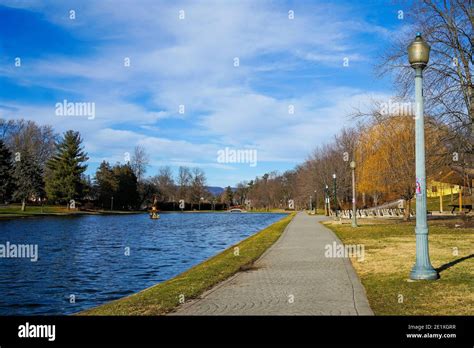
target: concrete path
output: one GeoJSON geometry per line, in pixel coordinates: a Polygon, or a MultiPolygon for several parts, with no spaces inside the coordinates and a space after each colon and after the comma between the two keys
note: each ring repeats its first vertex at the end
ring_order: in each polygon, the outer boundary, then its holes
{"type": "Polygon", "coordinates": [[[183,304],[172,315],[372,315],[364,290],[349,260],[344,258],[325,258],[325,246],[334,242],[342,243],[330,230],[318,223],[325,217],[309,216],[305,213],[298,213],[277,242],[255,263],[256,269],[244,272],[240,272],[206,292],[195,300],[183,304]]]}

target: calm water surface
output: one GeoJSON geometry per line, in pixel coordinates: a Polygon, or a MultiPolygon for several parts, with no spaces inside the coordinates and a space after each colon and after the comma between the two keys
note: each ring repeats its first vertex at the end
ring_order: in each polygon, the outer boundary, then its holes
{"type": "Polygon", "coordinates": [[[147,215],[52,217],[35,218],[0,221],[0,244],[38,244],[38,262],[17,258],[0,258],[0,315],[70,314],[128,295],[170,278],[197,264],[282,218],[286,214],[220,213],[170,213],[161,215],[161,220],[150,220],[147,215]],[[70,303],[70,295],[75,295],[75,304],[70,303]],[[130,255],[125,255],[129,247],[130,255]]]}

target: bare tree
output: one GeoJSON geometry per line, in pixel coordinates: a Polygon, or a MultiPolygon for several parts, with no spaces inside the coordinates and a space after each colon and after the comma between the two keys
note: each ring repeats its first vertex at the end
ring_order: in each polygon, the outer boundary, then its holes
{"type": "Polygon", "coordinates": [[[191,203],[199,204],[200,200],[206,196],[206,191],[205,187],[206,183],[206,178],[205,174],[203,170],[199,168],[193,168],[191,174],[191,180],[190,193],[191,203]]]}
{"type": "Polygon", "coordinates": [[[422,32],[424,38],[431,46],[430,62],[424,73],[424,93],[426,101],[425,107],[428,114],[441,121],[454,130],[450,135],[458,138],[461,151],[472,153],[472,145],[474,134],[474,93],[472,76],[473,62],[473,29],[474,25],[472,5],[471,1],[465,0],[447,0],[443,1],[429,0],[415,1],[407,16],[413,27],[413,32],[402,31],[398,36],[394,37],[391,47],[384,52],[382,62],[378,67],[379,74],[394,74],[399,96],[403,99],[409,99],[413,92],[413,72],[408,63],[407,54],[407,46],[413,40],[415,31],[422,32]]]}
{"type": "Polygon", "coordinates": [[[190,199],[190,195],[189,186],[190,186],[192,177],[191,172],[189,168],[184,166],[180,166],[179,169],[177,181],[178,185],[178,193],[179,199],[183,199],[183,200],[187,201],[190,199]]]}
{"type": "Polygon", "coordinates": [[[135,146],[134,151],[131,158],[131,163],[130,163],[133,171],[136,176],[139,183],[143,180],[148,166],[149,164],[149,156],[144,147],[139,145],[135,146]]]}
{"type": "Polygon", "coordinates": [[[174,182],[173,175],[172,171],[170,167],[166,166],[160,168],[158,174],[151,179],[151,181],[154,185],[158,194],[158,199],[162,202],[171,201],[175,194],[176,187],[174,182]]]}
{"type": "Polygon", "coordinates": [[[249,186],[247,181],[242,181],[244,182],[241,182],[236,185],[236,189],[234,195],[234,200],[238,203],[236,204],[242,205],[244,204],[246,199],[247,199],[247,195],[249,190],[249,186]]]}
{"type": "Polygon", "coordinates": [[[28,153],[36,160],[43,171],[47,162],[50,159],[56,148],[56,143],[59,139],[59,135],[54,132],[53,128],[49,125],[41,126],[37,125],[34,121],[21,119],[17,120],[8,120],[0,119],[0,139],[3,139],[5,143],[11,152],[23,154],[28,153]]]}

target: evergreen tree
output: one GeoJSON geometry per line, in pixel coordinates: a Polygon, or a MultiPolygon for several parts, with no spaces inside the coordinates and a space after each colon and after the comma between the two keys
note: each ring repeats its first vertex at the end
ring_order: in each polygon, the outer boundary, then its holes
{"type": "Polygon", "coordinates": [[[111,208],[113,199],[113,208],[121,210],[134,209],[138,207],[139,203],[138,180],[130,164],[123,165],[117,164],[112,168],[107,161],[103,161],[97,170],[95,177],[95,183],[98,194],[98,199],[99,203],[102,208],[111,208]]]}
{"type": "Polygon", "coordinates": [[[116,165],[113,169],[114,175],[117,180],[118,184],[114,199],[114,206],[118,209],[135,209],[139,200],[138,185],[138,181],[136,176],[132,168],[128,163],[124,165],[116,165]]]}
{"type": "Polygon", "coordinates": [[[83,175],[82,181],[83,189],[83,199],[85,199],[92,200],[97,198],[95,188],[90,177],[90,175],[83,175]]]}
{"type": "Polygon", "coordinates": [[[118,181],[114,174],[112,169],[108,162],[103,161],[98,168],[96,172],[95,179],[95,184],[97,192],[99,204],[102,208],[107,208],[111,207],[112,198],[117,190],[118,185],[118,181]]]}
{"type": "Polygon", "coordinates": [[[229,207],[233,205],[234,192],[230,186],[229,185],[226,189],[224,194],[225,194],[224,200],[229,206],[229,207]]]}
{"type": "Polygon", "coordinates": [[[87,155],[82,148],[82,140],[79,133],[70,130],[65,133],[63,138],[57,145],[56,151],[52,158],[48,161],[47,166],[48,172],[46,178],[46,188],[49,199],[63,203],[82,198],[83,190],[83,174],[88,166],[84,164],[88,159],[87,155]]]}
{"type": "Polygon", "coordinates": [[[10,197],[13,187],[13,183],[12,176],[13,174],[12,157],[11,153],[2,140],[0,140],[0,201],[3,202],[7,201],[10,197]]]}
{"type": "Polygon", "coordinates": [[[13,178],[15,182],[15,190],[13,196],[14,200],[20,200],[22,204],[22,211],[24,211],[26,204],[29,199],[36,198],[34,199],[42,198],[44,194],[44,185],[41,166],[37,162],[28,152],[22,153],[19,161],[15,161],[13,174],[13,178]]]}

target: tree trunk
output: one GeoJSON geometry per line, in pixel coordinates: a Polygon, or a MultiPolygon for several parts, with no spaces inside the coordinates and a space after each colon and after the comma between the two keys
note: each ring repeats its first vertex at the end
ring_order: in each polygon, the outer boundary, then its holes
{"type": "Polygon", "coordinates": [[[471,205],[474,205],[474,180],[472,180],[471,183],[471,205]]]}
{"type": "Polygon", "coordinates": [[[411,204],[411,199],[405,199],[405,204],[404,217],[404,221],[408,221],[410,220],[411,204]]]}
{"type": "MultiPolygon", "coordinates": [[[[473,164],[474,147],[473,149],[474,143],[474,86],[471,82],[468,86],[468,93],[469,109],[469,113],[471,120],[471,132],[470,145],[468,151],[468,159],[469,157],[468,163],[469,167],[473,168],[472,167],[474,163],[473,164]]],[[[472,178],[469,183],[468,181],[468,186],[470,186],[471,190],[471,205],[474,205],[474,181],[472,178]]]]}
{"type": "Polygon", "coordinates": [[[26,201],[24,198],[22,201],[22,204],[21,211],[25,211],[26,201]]]}
{"type": "Polygon", "coordinates": [[[472,83],[468,85],[468,92],[469,108],[469,112],[471,120],[471,145],[472,147],[472,142],[474,142],[474,89],[472,83]]]}

